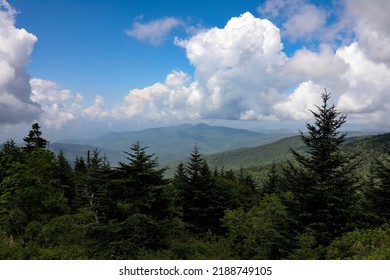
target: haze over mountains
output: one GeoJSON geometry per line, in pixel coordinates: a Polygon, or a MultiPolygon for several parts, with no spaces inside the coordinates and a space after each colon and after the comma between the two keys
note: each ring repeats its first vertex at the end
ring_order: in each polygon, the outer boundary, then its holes
{"type": "MultiPolygon", "coordinates": [[[[116,166],[118,162],[124,162],[124,151],[129,152],[131,145],[139,141],[142,147],[149,147],[147,153],[155,153],[161,166],[168,165],[173,168],[179,161],[187,159],[196,144],[202,152],[211,166],[231,168],[249,167],[271,163],[287,156],[289,152],[289,147],[300,150],[304,146],[295,133],[263,133],[240,129],[218,126],[214,126],[201,123],[197,124],[185,124],[174,126],[147,129],[139,131],[115,132],[107,133],[98,137],[87,139],[65,139],[50,144],[50,150],[58,154],[61,150],[72,164],[77,156],[86,156],[88,150],[91,151],[97,148],[102,154],[106,156],[112,166],[116,166]]],[[[370,134],[374,133],[356,131],[347,133],[349,137],[370,134]]]]}
{"type": "Polygon", "coordinates": [[[267,134],[240,129],[231,128],[220,126],[213,126],[201,123],[199,124],[185,124],[167,127],[147,129],[139,131],[115,132],[108,133],[98,137],[89,139],[65,139],[50,144],[50,149],[54,152],[58,152],[62,149],[69,161],[74,161],[76,155],[85,155],[88,150],[92,150],[98,148],[102,154],[106,154],[111,164],[115,166],[118,161],[124,161],[124,151],[130,151],[130,146],[138,141],[140,142],[141,146],[149,147],[148,152],[155,153],[158,157],[160,165],[164,165],[188,157],[195,145],[199,147],[202,154],[209,154],[231,150],[246,147],[254,147],[270,143],[290,135],[286,133],[280,134],[267,134]]]}

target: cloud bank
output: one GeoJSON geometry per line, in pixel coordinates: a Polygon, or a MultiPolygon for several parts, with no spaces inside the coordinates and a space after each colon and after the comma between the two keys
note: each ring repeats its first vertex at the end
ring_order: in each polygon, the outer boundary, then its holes
{"type": "Polygon", "coordinates": [[[29,63],[30,55],[37,40],[36,36],[28,32],[24,29],[19,29],[15,27],[15,21],[16,11],[4,0],[0,4],[0,124],[15,124],[40,118],[42,110],[39,104],[31,100],[31,87],[29,82],[30,76],[25,69],[26,64],[29,63]]]}

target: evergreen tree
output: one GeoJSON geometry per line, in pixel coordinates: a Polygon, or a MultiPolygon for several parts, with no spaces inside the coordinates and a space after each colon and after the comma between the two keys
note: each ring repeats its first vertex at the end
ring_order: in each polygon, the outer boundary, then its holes
{"type": "Polygon", "coordinates": [[[165,190],[168,180],[164,179],[164,173],[166,168],[159,169],[157,158],[146,153],[146,148],[142,147],[138,142],[131,147],[131,152],[125,152],[127,161],[126,163],[120,162],[118,168],[111,171],[98,202],[98,209],[100,213],[100,224],[93,227],[91,233],[93,238],[97,239],[99,243],[96,253],[110,258],[125,259],[137,257],[137,251],[143,249],[148,250],[162,248],[168,240],[167,229],[171,219],[169,209],[170,198],[166,195],[165,190]]]}
{"type": "Polygon", "coordinates": [[[68,205],[71,209],[74,214],[80,206],[81,201],[79,199],[76,187],[75,173],[67,160],[62,150],[57,156],[57,162],[56,167],[55,176],[60,182],[62,186],[65,198],[69,199],[68,200],[68,205]]]}
{"type": "Polygon", "coordinates": [[[99,209],[98,200],[98,196],[102,195],[102,190],[104,187],[108,175],[110,171],[110,166],[108,162],[106,157],[100,155],[100,152],[97,148],[92,151],[92,156],[90,151],[87,152],[86,172],[85,177],[85,184],[83,187],[84,205],[95,213],[95,220],[97,224],[99,221],[99,214],[98,207],[99,209]]]}
{"type": "Polygon", "coordinates": [[[117,182],[121,190],[121,198],[133,201],[132,208],[132,213],[152,214],[157,216],[161,214],[163,215],[164,209],[159,209],[155,206],[161,195],[163,187],[169,182],[164,178],[164,174],[167,168],[158,169],[158,160],[154,154],[146,154],[146,147],[141,147],[140,143],[138,142],[131,147],[131,153],[125,152],[128,163],[122,163],[121,161],[115,173],[118,180],[117,182]]]}
{"type": "Polygon", "coordinates": [[[267,177],[264,183],[263,184],[263,193],[266,194],[272,194],[274,193],[279,195],[284,192],[286,191],[286,185],[283,181],[282,175],[279,172],[277,167],[275,163],[274,162],[271,166],[270,170],[268,172],[267,177]]]}
{"type": "Polygon", "coordinates": [[[373,168],[373,178],[372,183],[368,190],[366,191],[366,195],[368,202],[367,212],[372,215],[371,220],[371,224],[376,225],[374,224],[381,225],[385,223],[390,224],[390,150],[387,150],[385,154],[380,158],[375,161],[373,168]]]}
{"type": "Polygon", "coordinates": [[[38,123],[33,123],[32,128],[29,133],[28,136],[24,137],[23,139],[25,143],[25,149],[28,153],[36,149],[46,149],[48,142],[47,140],[41,137],[42,133],[41,128],[38,123]]]}
{"type": "Polygon", "coordinates": [[[15,237],[21,237],[28,228],[31,223],[39,223],[43,224],[60,215],[67,214],[69,210],[66,204],[66,200],[63,195],[61,183],[55,177],[55,158],[53,153],[43,150],[36,150],[29,153],[23,162],[17,162],[10,167],[10,174],[5,178],[0,191],[0,228],[5,228],[8,234],[15,237]]]}
{"type": "Polygon", "coordinates": [[[345,139],[345,134],[340,134],[339,130],[346,120],[346,116],[339,113],[333,105],[329,107],[330,94],[325,91],[322,96],[323,105],[317,106],[318,112],[311,111],[315,120],[314,125],[307,123],[308,135],[300,132],[301,138],[307,148],[307,154],[302,155],[294,150],[290,150],[299,166],[295,166],[291,161],[284,171],[284,175],[288,189],[294,194],[295,202],[292,208],[302,226],[307,230],[313,231],[317,237],[319,244],[327,245],[335,237],[339,236],[346,231],[350,218],[351,208],[354,203],[358,177],[355,171],[360,162],[353,160],[357,157],[341,153],[341,147],[345,139]]]}
{"type": "Polygon", "coordinates": [[[74,172],[77,174],[82,173],[86,174],[87,167],[85,163],[84,159],[81,155],[81,157],[76,156],[74,168],[74,172]]]}
{"type": "Polygon", "coordinates": [[[174,177],[175,180],[184,181],[186,180],[186,176],[187,176],[184,164],[182,163],[184,162],[180,162],[180,163],[177,167],[174,177]]]}
{"type": "Polygon", "coordinates": [[[23,152],[16,144],[14,140],[10,139],[5,142],[0,150],[0,185],[3,180],[10,172],[11,166],[17,162],[21,162],[24,157],[24,153],[23,152]]]}
{"type": "MultiPolygon", "coordinates": [[[[183,214],[183,220],[186,224],[190,232],[197,234],[203,234],[210,230],[215,233],[221,232],[221,228],[220,221],[225,210],[230,208],[237,204],[239,191],[234,190],[236,186],[235,182],[222,177],[213,177],[208,165],[202,157],[197,144],[193,150],[189,159],[189,162],[185,170],[185,176],[181,176],[182,182],[178,185],[183,214]]],[[[181,166],[178,170],[182,170],[181,166]]]]}

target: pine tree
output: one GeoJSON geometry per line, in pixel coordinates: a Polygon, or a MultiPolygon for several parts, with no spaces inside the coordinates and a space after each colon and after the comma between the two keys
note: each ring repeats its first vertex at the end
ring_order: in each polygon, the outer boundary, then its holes
{"type": "Polygon", "coordinates": [[[180,162],[176,169],[176,171],[174,177],[175,180],[184,181],[186,180],[186,172],[185,167],[183,163],[184,162],[180,162]]]}
{"type": "Polygon", "coordinates": [[[157,158],[146,153],[147,148],[143,147],[138,142],[132,146],[130,152],[125,152],[127,162],[120,162],[118,167],[112,170],[107,179],[97,203],[100,216],[100,224],[97,224],[91,231],[92,237],[99,241],[98,251],[105,257],[122,259],[135,258],[138,250],[142,248],[148,250],[161,248],[169,237],[167,235],[167,225],[170,221],[170,212],[169,208],[170,198],[165,195],[165,188],[169,181],[163,178],[166,168],[159,169],[157,158]]]}
{"type": "Polygon", "coordinates": [[[183,220],[187,225],[188,229],[193,233],[204,233],[210,230],[214,232],[220,231],[220,220],[223,216],[223,212],[228,208],[231,203],[231,194],[229,188],[225,185],[221,183],[213,177],[207,162],[203,159],[201,154],[197,145],[195,145],[190,157],[189,162],[185,170],[185,179],[179,186],[180,199],[183,211],[183,220]]]}
{"type": "Polygon", "coordinates": [[[71,208],[72,212],[76,212],[77,208],[79,208],[81,201],[80,201],[77,193],[75,173],[67,160],[62,150],[57,156],[57,161],[55,174],[55,178],[59,180],[62,186],[65,198],[67,198],[68,202],[68,206],[71,208]]]}
{"type": "Polygon", "coordinates": [[[38,123],[33,123],[32,128],[29,133],[28,136],[24,137],[23,139],[25,143],[25,149],[27,152],[31,152],[36,149],[46,149],[47,146],[49,142],[45,139],[41,137],[42,133],[41,128],[38,123]]]}
{"type": "Polygon", "coordinates": [[[167,168],[158,169],[158,160],[154,154],[147,154],[146,151],[147,147],[141,147],[140,143],[138,142],[131,147],[131,152],[125,152],[127,161],[127,163],[120,162],[116,172],[116,176],[119,180],[117,182],[120,187],[121,193],[121,198],[127,201],[132,201],[132,212],[135,213],[152,214],[156,215],[163,214],[164,209],[159,209],[153,205],[157,203],[162,191],[163,186],[167,184],[168,180],[164,179],[164,174],[167,168]]]}
{"type": "Polygon", "coordinates": [[[386,150],[385,154],[374,162],[373,171],[373,180],[371,185],[366,192],[366,194],[369,206],[368,207],[367,212],[373,215],[371,219],[371,223],[380,225],[386,223],[390,224],[390,150],[386,150]]]}
{"type": "Polygon", "coordinates": [[[16,144],[14,140],[10,139],[5,142],[0,150],[0,184],[6,176],[10,174],[10,172],[11,166],[17,162],[21,162],[24,157],[24,153],[23,152],[16,144]]]}
{"type": "Polygon", "coordinates": [[[317,106],[318,112],[311,111],[315,120],[314,125],[307,123],[308,134],[300,133],[301,138],[307,148],[307,154],[302,155],[294,150],[290,150],[299,166],[296,166],[290,162],[288,166],[284,171],[284,176],[287,181],[288,187],[294,195],[296,203],[293,207],[299,221],[306,229],[314,232],[319,243],[325,245],[336,236],[340,236],[347,228],[354,200],[357,184],[357,176],[355,172],[359,163],[354,155],[346,155],[341,152],[341,147],[345,139],[345,134],[340,134],[339,130],[346,121],[346,116],[341,114],[336,110],[335,105],[329,106],[330,94],[325,91],[322,95],[323,105],[317,106]]]}

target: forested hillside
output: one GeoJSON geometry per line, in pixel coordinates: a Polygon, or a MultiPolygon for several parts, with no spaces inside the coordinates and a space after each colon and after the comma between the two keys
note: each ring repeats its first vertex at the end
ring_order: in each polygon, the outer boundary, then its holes
{"type": "Polygon", "coordinates": [[[62,152],[56,154],[48,150],[48,141],[44,138],[39,124],[35,124],[24,139],[25,147],[18,147],[12,139],[3,144],[0,151],[0,259],[390,259],[390,169],[389,134],[349,140],[340,131],[347,117],[340,114],[333,105],[328,104],[329,94],[323,93],[323,102],[313,113],[315,124],[307,124],[307,133],[254,149],[233,151],[224,157],[217,155],[205,158],[199,146],[193,146],[187,162],[177,164],[173,179],[166,179],[167,168],[162,168],[154,154],[144,147],[142,142],[129,143],[130,147],[123,154],[123,160],[113,167],[98,149],[91,150],[85,156],[76,158],[72,167],[62,152]],[[243,168],[245,161],[251,162],[247,169],[243,168]]]}

